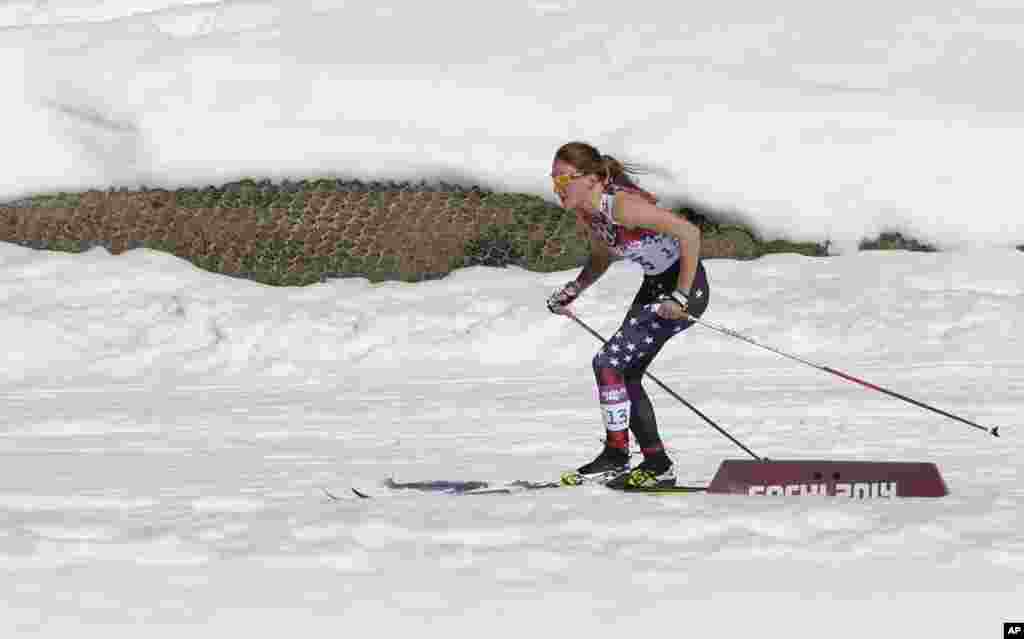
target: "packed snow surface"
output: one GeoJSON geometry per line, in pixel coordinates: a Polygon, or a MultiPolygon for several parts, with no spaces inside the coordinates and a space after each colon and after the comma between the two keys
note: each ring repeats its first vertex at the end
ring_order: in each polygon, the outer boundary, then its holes
{"type": "MultiPolygon", "coordinates": [[[[453,636],[586,632],[607,636],[634,629],[669,628],[682,636],[735,636],[771,628],[795,637],[891,635],[910,629],[934,637],[981,636],[1019,615],[1024,569],[1018,427],[1024,389],[1024,344],[1015,323],[1024,311],[1024,254],[996,249],[946,253],[864,253],[828,258],[777,255],[749,262],[707,261],[713,296],[705,319],[1003,431],[1000,439],[697,325],[671,340],[650,370],[760,455],[777,458],[936,462],[952,493],[946,498],[861,501],[813,498],[751,498],[727,495],[633,496],[593,487],[477,497],[399,493],[361,501],[348,488],[378,491],[380,480],[549,480],[595,455],[603,433],[589,364],[598,342],[570,320],[547,313],[544,297],[573,274],[476,267],[417,284],[338,280],[302,288],[277,288],[213,274],[158,252],[59,254],[0,244],[0,335],[5,342],[0,504],[0,627],[58,637],[84,627],[122,636],[180,636],[256,630],[336,637],[340,625],[453,636]]],[[[658,388],[648,383],[666,443],[686,483],[708,482],[721,460],[746,455],[658,388]]],[[[605,336],[614,332],[642,274],[619,263],[575,304],[578,316],[605,336]]]]}

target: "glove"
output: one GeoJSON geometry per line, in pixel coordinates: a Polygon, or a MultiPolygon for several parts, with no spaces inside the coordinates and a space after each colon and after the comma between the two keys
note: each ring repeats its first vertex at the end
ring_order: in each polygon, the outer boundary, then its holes
{"type": "Polygon", "coordinates": [[[662,294],[657,297],[655,301],[658,315],[664,319],[675,320],[685,319],[688,309],[688,296],[680,291],[676,291],[676,295],[662,294]]]}
{"type": "Polygon", "coordinates": [[[547,306],[551,313],[565,315],[567,308],[579,295],[583,291],[575,281],[571,281],[553,292],[547,300],[547,306]]]}

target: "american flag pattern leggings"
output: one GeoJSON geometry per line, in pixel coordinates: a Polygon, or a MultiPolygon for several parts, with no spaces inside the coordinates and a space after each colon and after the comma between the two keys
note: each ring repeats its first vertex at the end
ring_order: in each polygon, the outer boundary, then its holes
{"type": "MultiPolygon", "coordinates": [[[[652,404],[642,385],[643,373],[667,341],[693,324],[690,320],[673,321],[660,318],[656,313],[655,299],[661,294],[673,291],[677,284],[680,265],[678,261],[662,274],[646,277],[619,329],[593,358],[593,367],[597,383],[598,396],[609,445],[628,446],[627,428],[632,432],[645,455],[658,454],[663,448],[652,404]]],[[[699,263],[690,298],[688,313],[699,318],[706,310],[710,294],[706,273],[703,264],[699,263]]]]}

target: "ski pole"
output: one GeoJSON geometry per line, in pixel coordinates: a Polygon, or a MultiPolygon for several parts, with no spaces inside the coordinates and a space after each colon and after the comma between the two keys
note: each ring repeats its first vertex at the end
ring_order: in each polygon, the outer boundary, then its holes
{"type": "MultiPolygon", "coordinates": [[[[759,461],[768,461],[766,459],[761,458],[723,429],[698,409],[669,388],[652,374],[645,369],[643,373],[669,394],[687,407],[736,445],[755,459],[759,461]]],[[[566,314],[588,332],[600,341],[607,346],[608,344],[607,340],[572,313],[566,309],[566,314]]]]}
{"type": "MultiPolygon", "coordinates": [[[[956,415],[934,407],[891,390],[876,385],[839,370],[826,366],[814,363],[800,357],[760,343],[753,339],[730,329],[726,328],[687,314],[689,320],[716,331],[741,340],[761,348],[806,365],[856,383],[868,388],[885,394],[989,433],[995,437],[999,437],[998,426],[990,429],[956,415]]],[[[672,295],[675,301],[685,307],[685,302],[672,295]]]]}

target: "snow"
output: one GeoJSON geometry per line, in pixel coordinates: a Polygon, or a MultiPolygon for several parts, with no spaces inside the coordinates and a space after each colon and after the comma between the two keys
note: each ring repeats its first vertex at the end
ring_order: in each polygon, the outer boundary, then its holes
{"type": "MultiPolygon", "coordinates": [[[[0,244],[0,383],[5,419],[0,432],[0,634],[63,637],[86,630],[112,637],[217,636],[246,633],[327,636],[363,631],[440,636],[616,636],[635,631],[685,636],[977,637],[1021,617],[1024,551],[1017,423],[1024,395],[1024,345],[1015,322],[1024,312],[1024,241],[1015,151],[1021,147],[1021,8],[1009,3],[904,2],[809,6],[805,2],[676,4],[559,1],[481,2],[17,1],[0,4],[0,74],[4,83],[0,200],[63,189],[204,186],[243,177],[443,180],[552,197],[547,173],[556,147],[575,138],[655,169],[642,180],[668,204],[695,202],[752,225],[768,237],[832,242],[839,255],[826,259],[777,254],[751,262],[709,261],[709,321],[1002,431],[1000,439],[698,326],[671,340],[650,370],[760,455],[778,459],[929,461],[938,464],[952,492],[940,500],[752,499],[719,494],[649,499],[590,487],[486,498],[398,494],[370,501],[349,497],[348,487],[395,479],[549,480],[595,455],[603,435],[589,363],[598,342],[574,323],[546,312],[544,298],[574,274],[476,267],[417,284],[338,280],[302,288],[276,288],[216,275],[159,252],[59,254],[0,244]],[[856,252],[857,240],[894,229],[950,250],[933,254],[856,252]]],[[[708,481],[721,461],[744,453],[650,383],[664,438],[686,483],[708,481]]],[[[580,318],[606,336],[615,330],[639,281],[639,271],[618,264],[575,304],[580,318]]]]}
{"type": "MultiPolygon", "coordinates": [[[[655,632],[714,637],[785,633],[795,637],[918,634],[937,637],[979,636],[1020,615],[1024,548],[1016,423],[1024,390],[1024,345],[1012,322],[1024,312],[1024,253],[999,248],[943,253],[863,253],[818,259],[782,254],[751,262],[707,261],[712,290],[707,320],[1002,431],[1000,439],[698,326],[671,340],[650,370],[761,456],[776,458],[936,462],[952,493],[943,499],[856,501],[814,498],[747,498],[727,495],[631,496],[589,487],[502,496],[411,495],[359,500],[347,488],[374,487],[383,479],[550,480],[596,453],[603,434],[589,364],[598,342],[572,322],[547,313],[543,299],[572,274],[475,267],[417,284],[338,280],[302,288],[272,287],[208,273],[172,256],[142,249],[112,257],[101,248],[77,255],[41,252],[3,243],[0,247],[5,427],[0,434],[0,555],[7,577],[0,585],[0,629],[58,637],[83,627],[113,636],[220,636],[226,631],[332,636],[343,626],[442,636],[655,632]]],[[[686,483],[708,482],[722,460],[746,455],[653,384],[648,384],[667,444],[686,483]]],[[[631,265],[617,264],[575,304],[580,318],[605,336],[614,331],[642,275],[631,265]]]]}
{"type": "Polygon", "coordinates": [[[606,153],[650,167],[642,182],[669,204],[694,203],[755,228],[768,239],[831,242],[835,252],[852,252],[860,240],[895,230],[944,248],[1003,247],[1024,243],[1015,151],[1024,145],[1024,101],[1016,77],[1023,60],[1024,9],[1015,3],[867,2],[815,6],[796,0],[755,7],[746,2],[717,2],[683,8],[671,3],[558,0],[503,2],[391,2],[243,0],[15,1],[0,4],[0,70],[5,94],[0,113],[7,150],[0,162],[0,201],[61,189],[205,186],[244,177],[441,180],[540,195],[555,203],[547,176],[555,149],[574,138],[590,141],[606,153]]]}

